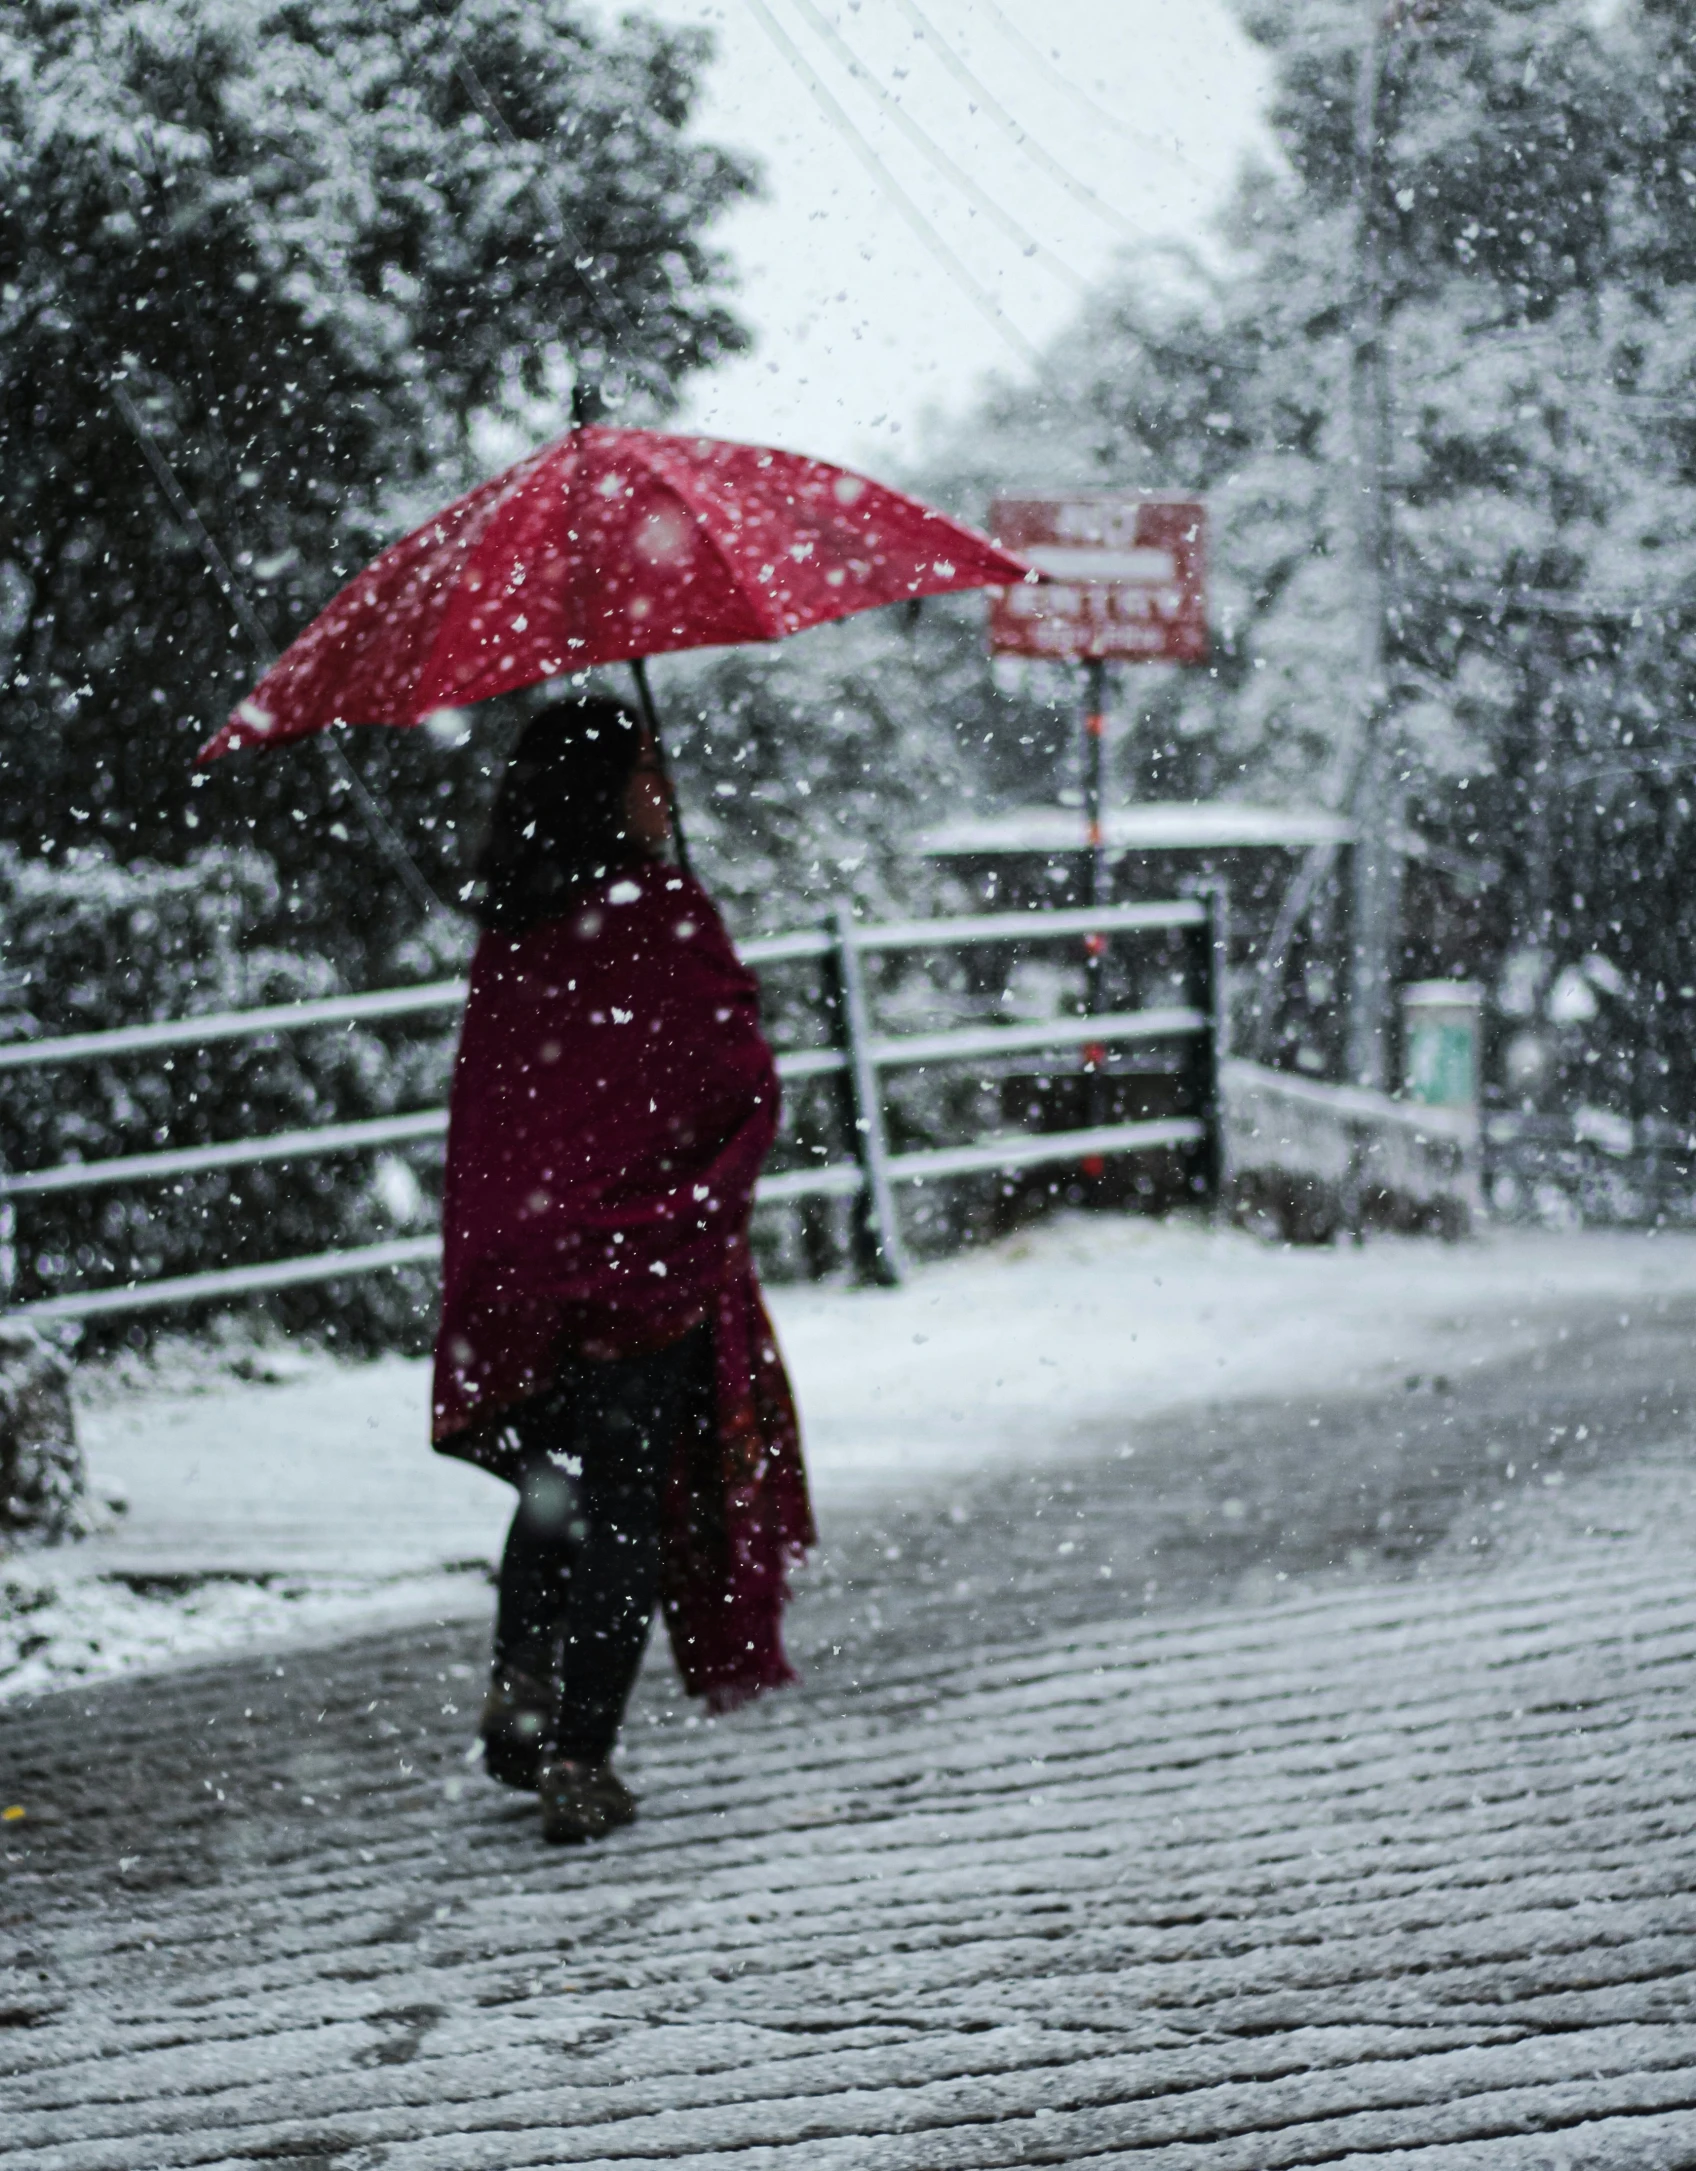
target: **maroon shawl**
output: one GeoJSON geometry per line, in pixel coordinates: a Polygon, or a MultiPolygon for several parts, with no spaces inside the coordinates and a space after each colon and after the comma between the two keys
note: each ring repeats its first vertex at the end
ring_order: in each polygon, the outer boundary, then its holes
{"type": "Polygon", "coordinates": [[[605,1360],[662,1348],[705,1320],[713,1331],[714,1405],[684,1425],[665,1498],[662,1602],[685,1686],[720,1708],[793,1678],[779,1636],[788,1567],[814,1539],[793,1401],[748,1254],[747,1225],[755,1181],[776,1130],[779,1088],[757,1017],[757,992],[703,890],[675,869],[653,863],[601,883],[566,917],[539,922],[519,935],[485,934],[474,962],[452,1093],[444,1208],[443,1306],[433,1386],[436,1447],[510,1477],[512,1449],[501,1420],[516,1402],[551,1388],[572,1356],[605,1360]]]}

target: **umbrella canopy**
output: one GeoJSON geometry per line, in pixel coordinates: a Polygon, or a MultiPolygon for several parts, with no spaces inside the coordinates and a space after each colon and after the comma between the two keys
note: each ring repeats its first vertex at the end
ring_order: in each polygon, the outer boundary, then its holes
{"type": "Polygon", "coordinates": [[[581,427],[465,495],[384,552],[299,636],[204,749],[202,761],[244,745],[281,743],[340,723],[404,725],[581,668],[688,648],[770,640],[865,609],[927,595],[1034,579],[1022,563],[923,503],[840,468],[775,449],[631,429],[581,427]]]}

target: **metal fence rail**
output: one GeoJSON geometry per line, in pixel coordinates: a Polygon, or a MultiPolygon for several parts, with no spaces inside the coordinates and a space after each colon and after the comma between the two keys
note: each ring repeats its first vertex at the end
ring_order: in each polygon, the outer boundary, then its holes
{"type": "Polygon", "coordinates": [[[305,1001],[0,1046],[0,1072],[29,1070],[236,1039],[259,1039],[275,1033],[305,1030],[318,1026],[360,1023],[458,1008],[466,997],[466,982],[457,980],[360,995],[305,1001]]]}
{"type": "Polygon", "coordinates": [[[1222,1085],[1229,1114],[1233,1180],[1236,1191],[1278,1219],[1287,1238],[1307,1240],[1343,1230],[1358,1235],[1368,1218],[1390,1226],[1435,1226],[1450,1237],[1465,1233],[1482,1214],[1480,1130],[1476,1109],[1401,1102],[1381,1092],[1321,1082],[1234,1059],[1222,1065],[1222,1085]]]}
{"type": "MultiPolygon", "coordinates": [[[[1204,1148],[1210,1172],[1220,1166],[1218,1066],[1223,1046],[1220,981],[1224,934],[1222,898],[989,915],[865,926],[840,906],[827,926],[751,941],[740,952],[750,966],[814,960],[822,965],[834,1046],[778,1050],[776,1068],[785,1081],[835,1077],[852,1158],[767,1174],[757,1188],[760,1205],[839,1197],[855,1201],[856,1255],[872,1279],[899,1280],[905,1267],[894,1197],[895,1186],[1172,1148],[1204,1148]],[[989,944],[1070,944],[1082,936],[1128,935],[1185,930],[1203,939],[1208,1003],[892,1035],[873,1032],[862,970],[867,957],[926,949],[946,951],[989,944]],[[1206,1041],[1208,1088],[1198,1115],[989,1137],[960,1145],[896,1153],[889,1149],[881,1081],[891,1071],[1176,1040],[1206,1041]]],[[[446,1107],[0,1175],[0,1214],[29,1199],[440,1139],[448,1129],[446,1107]]],[[[226,1013],[0,1047],[0,1070],[13,1073],[330,1026],[350,1026],[455,1009],[466,998],[463,980],[226,1013]]],[[[422,1235],[299,1257],[71,1292],[14,1306],[11,1315],[45,1322],[155,1309],[345,1278],[439,1259],[440,1239],[422,1235]]]]}
{"type": "Polygon", "coordinates": [[[14,1307],[7,1316],[45,1324],[154,1310],[331,1281],[409,1265],[438,1263],[442,1249],[439,1235],[403,1238],[316,1255],[163,1278],[39,1300],[14,1307]]]}
{"type": "MultiPolygon", "coordinates": [[[[269,1035],[326,1026],[361,1024],[460,1008],[467,997],[468,982],[457,979],[409,987],[208,1014],[124,1028],[0,1045],[0,1072],[28,1070],[237,1039],[260,1039],[269,1035]]],[[[741,947],[741,957],[751,966],[824,956],[832,940],[824,930],[807,929],[752,941],[741,947]]]]}
{"type": "Polygon", "coordinates": [[[69,1163],[43,1170],[0,1176],[0,1198],[18,1198],[88,1190],[123,1183],[163,1179],[280,1160],[315,1158],[445,1135],[448,1110],[437,1108],[404,1115],[319,1126],[204,1146],[113,1157],[86,1163],[69,1163]]]}

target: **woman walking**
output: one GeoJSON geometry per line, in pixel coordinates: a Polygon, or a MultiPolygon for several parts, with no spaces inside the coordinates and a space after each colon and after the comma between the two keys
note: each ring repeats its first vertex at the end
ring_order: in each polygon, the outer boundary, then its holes
{"type": "Polygon", "coordinates": [[[686,1688],[721,1709],[793,1678],[779,1637],[788,1568],[814,1540],[793,1403],[749,1259],[747,1225],[756,1177],[777,1128],[776,1072],[757,1021],[757,994],[704,891],[667,858],[671,802],[655,744],[614,701],[584,698],[533,715],[506,770],[482,861],[482,925],[454,1079],[444,1202],[444,1287],[434,1386],[435,1446],[507,1478],[520,1494],[501,1568],[491,1686],[481,1722],[486,1768],[498,1781],[540,1792],[546,1839],[590,1840],[635,1817],[636,1805],[609,1762],[658,1601],[686,1688]]]}

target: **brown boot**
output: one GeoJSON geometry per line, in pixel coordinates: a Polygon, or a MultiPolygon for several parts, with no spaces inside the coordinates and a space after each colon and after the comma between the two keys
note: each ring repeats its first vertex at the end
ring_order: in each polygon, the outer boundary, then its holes
{"type": "Polygon", "coordinates": [[[609,1766],[558,1758],[548,1761],[540,1771],[538,1785],[542,1806],[543,1839],[554,1844],[574,1844],[604,1837],[614,1829],[635,1821],[638,1802],[609,1766]]]}
{"type": "Polygon", "coordinates": [[[486,1772],[501,1784],[527,1791],[536,1791],[542,1759],[541,1746],[556,1696],[549,1684],[514,1666],[496,1669],[481,1712],[480,1725],[486,1772]]]}

